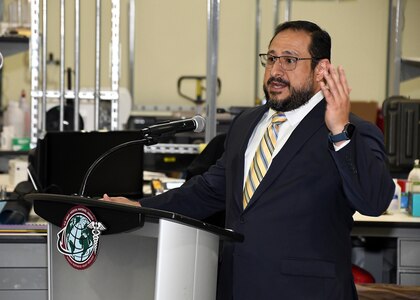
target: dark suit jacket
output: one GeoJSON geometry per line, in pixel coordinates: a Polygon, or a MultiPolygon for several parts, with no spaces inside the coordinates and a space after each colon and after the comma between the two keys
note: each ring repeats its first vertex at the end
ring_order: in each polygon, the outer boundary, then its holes
{"type": "Polygon", "coordinates": [[[351,271],[351,247],[350,234],[353,222],[352,216],[356,210],[367,215],[380,215],[387,207],[394,193],[394,185],[387,169],[382,134],[376,126],[351,115],[351,122],[357,126],[350,143],[336,153],[328,139],[328,130],[324,122],[325,104],[324,99],[306,116],[294,131],[285,145],[274,159],[268,171],[246,209],[242,210],[242,196],[244,165],[244,155],[249,138],[259,120],[268,108],[264,106],[253,108],[244,112],[233,121],[225,142],[225,152],[220,160],[201,176],[194,177],[180,188],[154,198],[142,200],[142,205],[176,212],[200,219],[226,207],[226,227],[243,234],[245,239],[243,243],[225,243],[221,255],[218,291],[218,299],[253,300],[280,299],[284,300],[313,299],[326,300],[357,299],[351,271]]]}

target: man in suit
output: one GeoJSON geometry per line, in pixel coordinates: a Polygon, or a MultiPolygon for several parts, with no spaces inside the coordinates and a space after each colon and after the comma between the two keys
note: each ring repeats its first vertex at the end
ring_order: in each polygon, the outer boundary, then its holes
{"type": "MultiPolygon", "coordinates": [[[[395,188],[387,168],[382,135],[376,126],[360,119],[350,113],[349,88],[343,68],[335,69],[330,62],[331,41],[329,34],[313,23],[305,21],[292,21],[279,25],[269,45],[267,53],[259,55],[265,68],[264,87],[267,104],[242,112],[232,123],[226,139],[224,154],[209,171],[186,182],[183,186],[156,197],[140,200],[142,206],[163,209],[201,219],[221,210],[226,209],[226,227],[244,235],[244,243],[224,243],[220,258],[221,262],[219,271],[218,299],[228,300],[315,299],[330,300],[358,299],[351,272],[351,247],[350,234],[353,222],[352,216],[356,210],[367,215],[378,216],[384,212],[392,198],[395,188]],[[248,170],[260,168],[253,166],[257,150],[261,145],[272,118],[279,111],[283,112],[282,121],[276,128],[277,142],[271,145],[273,152],[266,162],[268,170],[257,183],[253,182],[249,189],[247,181],[255,176],[248,170]]],[[[125,203],[131,202],[121,197],[111,198],[105,195],[104,200],[125,203]]]]}

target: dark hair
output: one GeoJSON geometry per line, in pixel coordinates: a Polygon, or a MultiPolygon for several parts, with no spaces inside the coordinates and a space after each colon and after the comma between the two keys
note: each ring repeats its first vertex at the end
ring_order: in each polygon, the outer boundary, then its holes
{"type": "Polygon", "coordinates": [[[314,69],[318,62],[319,59],[325,59],[331,60],[331,38],[329,34],[325,31],[320,28],[317,24],[307,21],[300,21],[289,21],[278,25],[275,30],[273,37],[270,42],[271,43],[277,34],[281,32],[286,30],[303,31],[307,32],[311,37],[311,42],[308,49],[311,56],[318,59],[312,61],[312,69],[314,69]]]}

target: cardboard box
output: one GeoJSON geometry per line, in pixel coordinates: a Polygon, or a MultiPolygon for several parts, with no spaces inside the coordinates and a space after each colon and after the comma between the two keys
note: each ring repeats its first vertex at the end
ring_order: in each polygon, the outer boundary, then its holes
{"type": "Polygon", "coordinates": [[[374,124],[376,124],[377,117],[378,111],[378,103],[374,101],[351,101],[351,112],[363,119],[373,123],[374,124]]]}

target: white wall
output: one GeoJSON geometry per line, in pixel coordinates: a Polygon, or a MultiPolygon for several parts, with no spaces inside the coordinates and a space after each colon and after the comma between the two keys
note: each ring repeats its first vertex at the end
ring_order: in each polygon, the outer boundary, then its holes
{"type": "MultiPolygon", "coordinates": [[[[192,105],[189,101],[182,99],[177,93],[176,85],[179,77],[185,75],[206,75],[206,66],[207,0],[136,0],[136,33],[135,90],[134,97],[136,104],[149,105],[192,105]]],[[[380,103],[384,100],[386,88],[386,63],[388,24],[388,0],[322,0],[314,1],[294,0],[292,6],[291,15],[293,19],[308,19],[317,23],[331,34],[333,42],[332,59],[334,64],[344,66],[351,86],[353,100],[374,100],[380,103]]],[[[222,92],[218,100],[219,107],[254,105],[255,23],[255,0],[228,0],[221,2],[219,45],[219,76],[222,82],[222,92]]],[[[82,0],[82,87],[94,87],[94,16],[95,0],[82,0]]],[[[22,88],[29,89],[30,81],[27,54],[19,54],[5,59],[3,86],[3,96],[4,102],[18,97],[22,88]]],[[[406,4],[405,17],[405,26],[403,32],[403,56],[420,57],[420,42],[417,29],[420,25],[420,0],[408,0],[406,4]]],[[[127,16],[128,0],[121,0],[121,33],[122,51],[121,86],[129,87],[128,67],[127,16]]],[[[273,0],[261,0],[262,14],[261,37],[261,52],[265,52],[273,31],[273,0]]],[[[59,59],[59,24],[52,25],[53,19],[58,22],[59,10],[58,1],[49,1],[49,29],[48,52],[53,52],[55,57],[59,59]]],[[[73,16],[72,9],[75,0],[66,0],[67,23],[66,43],[67,47],[66,67],[72,64],[73,16]]],[[[401,94],[420,99],[420,79],[415,79],[401,84],[401,94]]],[[[102,86],[109,86],[108,71],[108,38],[102,38],[102,86]]],[[[49,65],[48,85],[50,89],[58,89],[59,68],[49,65]]],[[[109,33],[110,1],[103,1],[103,32],[109,33]]],[[[281,1],[280,22],[284,19],[284,1],[281,1]]],[[[259,96],[264,96],[260,87],[259,96]]],[[[261,66],[260,75],[264,72],[261,66]]]]}

